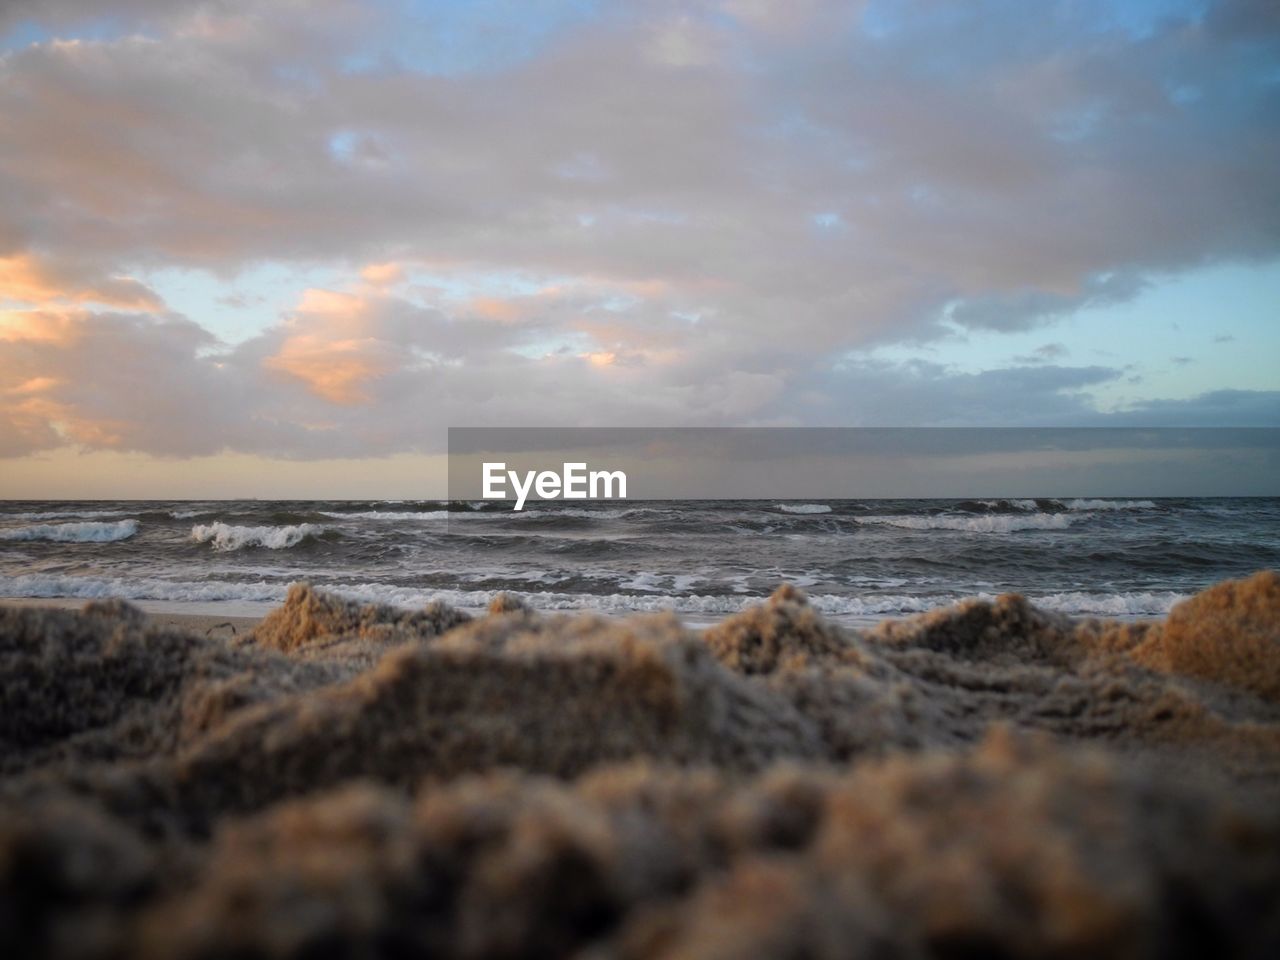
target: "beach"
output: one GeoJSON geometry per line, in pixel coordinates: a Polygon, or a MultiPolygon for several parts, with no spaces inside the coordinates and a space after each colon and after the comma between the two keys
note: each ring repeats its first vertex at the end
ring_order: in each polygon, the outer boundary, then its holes
{"type": "MultiPolygon", "coordinates": [[[[194,605],[180,606],[170,603],[158,603],[136,600],[135,607],[147,614],[149,621],[158,628],[170,628],[203,636],[236,637],[250,632],[268,611],[264,609],[260,615],[245,615],[242,607],[235,608],[240,613],[232,614],[225,613],[221,605],[194,605]]],[[[85,601],[68,598],[0,598],[0,607],[19,609],[41,609],[78,611],[85,606],[85,601]]]]}
{"type": "Polygon", "coordinates": [[[1175,606],[1166,618],[1123,621],[1066,617],[1011,594],[854,629],[825,618],[794,585],[699,630],[668,614],[539,613],[517,594],[501,593],[475,616],[438,600],[416,608],[361,603],[300,584],[260,619],[150,613],[120,600],[93,601],[77,610],[41,601],[0,604],[0,905],[0,948],[13,957],[371,956],[667,957],[1175,955],[1272,956],[1280,935],[1280,576],[1266,572],[1216,585],[1175,606]]]}
{"type": "Polygon", "coordinates": [[[1280,1],[562,0],[0,0],[0,960],[1280,960],[1280,1]]]}

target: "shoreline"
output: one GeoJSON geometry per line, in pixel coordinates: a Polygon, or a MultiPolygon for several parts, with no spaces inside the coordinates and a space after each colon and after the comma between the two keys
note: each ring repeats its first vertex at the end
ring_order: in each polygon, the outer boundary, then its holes
{"type": "MultiPolygon", "coordinates": [[[[286,601],[190,601],[142,600],[125,598],[25,597],[0,597],[0,607],[81,611],[86,604],[118,599],[143,611],[153,621],[161,625],[209,635],[242,636],[258,625],[268,614],[282,606],[286,601]]],[[[677,614],[684,625],[690,629],[702,630],[720,621],[724,617],[715,615],[677,614]]],[[[571,615],[593,613],[612,620],[654,611],[606,612],[582,609],[547,611],[571,615]]],[[[458,606],[458,610],[474,617],[484,617],[485,607],[458,606]]],[[[882,617],[845,625],[857,628],[866,627],[890,618],[882,617]]]]}
{"type": "MultiPolygon", "coordinates": [[[[269,614],[282,606],[286,601],[180,601],[119,598],[35,597],[0,597],[0,607],[81,611],[86,604],[117,599],[141,610],[155,623],[204,635],[220,635],[228,638],[242,636],[251,631],[269,614]]],[[[861,631],[872,629],[881,623],[902,621],[952,608],[965,600],[952,600],[921,611],[851,617],[828,617],[832,622],[844,628],[861,631]]],[[[714,626],[734,614],[702,614],[673,611],[687,629],[701,631],[714,626]]],[[[656,612],[652,610],[604,611],[583,608],[575,610],[550,610],[542,613],[571,615],[594,614],[611,621],[656,612]]],[[[1099,620],[1127,623],[1158,622],[1166,615],[1118,614],[1106,616],[1067,615],[1072,621],[1099,620]]],[[[458,610],[473,617],[484,617],[485,607],[458,606],[458,610]]],[[[754,602],[763,603],[768,599],[763,596],[754,602]]]]}
{"type": "MultiPolygon", "coordinates": [[[[268,602],[228,604],[192,602],[188,604],[166,601],[125,600],[125,602],[142,610],[156,624],[208,636],[238,637],[248,633],[272,610],[281,604],[268,602]],[[220,606],[230,607],[228,612],[219,611],[220,606]]],[[[107,597],[100,601],[77,598],[24,598],[2,597],[0,601],[0,608],[59,610],[81,611],[87,603],[106,602],[107,597]]]]}

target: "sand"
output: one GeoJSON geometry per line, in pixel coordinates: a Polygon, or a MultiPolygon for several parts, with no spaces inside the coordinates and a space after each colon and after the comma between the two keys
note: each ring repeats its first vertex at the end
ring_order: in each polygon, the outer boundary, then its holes
{"type": "MultiPolygon", "coordinates": [[[[146,612],[153,625],[175,628],[205,636],[219,636],[228,639],[249,633],[263,618],[258,615],[228,615],[221,613],[191,613],[174,611],[171,604],[151,604],[134,602],[135,607],[146,612]]],[[[0,598],[0,607],[69,610],[81,610],[85,604],[84,600],[61,598],[0,598]]]]}
{"type": "Polygon", "coordinates": [[[417,611],[357,604],[301,586],[260,622],[166,621],[116,601],[73,610],[0,606],[0,954],[43,957],[280,957],[422,955],[446,957],[1276,956],[1280,950],[1280,577],[1263,573],[1205,591],[1154,624],[1071,621],[1010,594],[852,632],[824,620],[795,588],[701,631],[668,616],[541,615],[508,595],[477,616],[436,604],[417,611]]]}

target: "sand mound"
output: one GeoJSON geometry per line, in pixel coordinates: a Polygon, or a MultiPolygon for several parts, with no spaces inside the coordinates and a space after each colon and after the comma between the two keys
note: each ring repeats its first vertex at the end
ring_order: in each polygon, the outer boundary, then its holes
{"type": "Polygon", "coordinates": [[[1176,606],[1163,624],[1151,628],[1131,653],[1134,660],[1155,669],[1197,677],[1256,694],[1272,701],[1280,702],[1280,576],[1268,570],[1241,581],[1226,581],[1176,606]]]}
{"type": "Polygon", "coordinates": [[[90,604],[83,613],[0,609],[0,955],[69,957],[382,955],[423,953],[444,957],[764,957],[890,955],[1273,955],[1280,947],[1280,579],[1266,574],[1209,589],[1154,625],[1067,621],[1009,595],[855,632],[828,623],[792,588],[697,635],[667,614],[626,619],[538,614],[517,597],[496,597],[489,615],[473,620],[438,604],[419,611],[357,604],[301,586],[247,640],[227,641],[158,628],[128,604],[90,604]]]}
{"type": "MultiPolygon", "coordinates": [[[[1040,742],[996,734],[972,755],[901,758],[820,782],[805,803],[809,839],[792,850],[750,846],[678,902],[633,912],[609,955],[627,957],[1062,956],[1269,955],[1280,943],[1280,832],[1274,819],[1261,824],[1175,782],[1135,777],[1099,753],[1059,752],[1040,742]]],[[[732,797],[734,803],[757,801],[749,790],[732,797]]]]}
{"type": "Polygon", "coordinates": [[[308,584],[295,584],[290,588],[284,605],[266,616],[253,632],[253,640],[260,646],[287,652],[320,642],[354,638],[382,643],[402,642],[408,637],[429,639],[470,620],[468,615],[435,601],[422,610],[405,610],[381,604],[360,604],[333,594],[317,591],[308,584]]]}
{"type": "Polygon", "coordinates": [[[206,853],[184,872],[156,858],[124,828],[86,810],[54,806],[8,818],[0,839],[0,889],[38,891],[4,928],[12,946],[34,953],[153,957],[426,955],[440,957],[701,957],[998,956],[1273,955],[1280,942],[1280,823],[1241,814],[1227,801],[1171,781],[1138,777],[1105,756],[997,733],[973,753],[911,755],[839,773],[787,767],[741,782],[711,770],[675,771],[643,763],[603,768],[572,783],[510,771],[434,785],[412,800],[399,792],[362,784],[287,803],[221,829],[206,853]],[[76,873],[65,859],[79,848],[96,851],[90,866],[76,873]],[[93,921],[73,944],[64,923],[93,921]]]}
{"type": "Polygon", "coordinates": [[[826,621],[810,607],[804,595],[794,587],[784,585],[774,592],[767,602],[732,616],[704,631],[704,640],[722,663],[743,674],[770,674],[782,670],[797,670],[813,664],[847,664],[853,666],[864,666],[866,661],[856,645],[838,628],[826,621]]]}
{"type": "Polygon", "coordinates": [[[427,646],[408,646],[386,655],[376,668],[348,682],[241,713],[177,760],[176,780],[189,788],[188,809],[204,805],[211,816],[226,810],[253,810],[271,801],[362,776],[408,786],[426,776],[445,777],[502,766],[570,777],[599,764],[635,757],[652,757],[679,763],[707,763],[731,770],[756,770],[780,757],[817,758],[823,747],[813,727],[784,700],[720,667],[704,646],[670,617],[638,618],[622,622],[593,618],[499,616],[462,626],[427,646]]]}
{"type": "Polygon", "coordinates": [[[152,626],[142,612],[124,602],[88,603],[82,613],[58,610],[0,608],[0,687],[4,692],[4,708],[0,710],[0,771],[8,774],[54,762],[116,761],[167,753],[211,728],[237,709],[286,692],[309,689],[332,680],[341,673],[228,646],[224,641],[152,626]]]}
{"type": "MultiPolygon", "coordinates": [[[[1217,769],[1239,777],[1258,764],[1273,771],[1280,746],[1280,713],[1239,699],[1240,689],[1205,690],[1153,669],[1131,653],[1160,627],[1073,620],[1037,609],[1021,596],[1007,595],[993,602],[973,601],[899,621],[888,621],[863,634],[843,630],[823,620],[794,588],[783,588],[767,601],[706,630],[704,639],[721,662],[783,696],[818,729],[829,759],[839,761],[935,746],[956,746],[978,741],[993,723],[1010,722],[1070,739],[1143,749],[1166,748],[1166,761],[1179,749],[1217,750],[1217,769]]],[[[1234,615],[1249,630],[1267,621],[1237,608],[1234,615]]]]}
{"type": "Polygon", "coordinates": [[[1074,624],[1068,618],[1037,609],[1019,594],[1002,595],[994,602],[972,601],[898,621],[886,621],[870,632],[869,640],[898,648],[941,653],[964,660],[980,661],[986,664],[1047,664],[1064,667],[1075,663],[1085,651],[1074,640],[1074,624]]]}

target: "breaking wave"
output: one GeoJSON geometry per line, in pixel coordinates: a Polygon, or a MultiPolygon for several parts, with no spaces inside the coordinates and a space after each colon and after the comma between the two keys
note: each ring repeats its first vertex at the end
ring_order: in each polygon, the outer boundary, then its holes
{"type": "Polygon", "coordinates": [[[92,519],[110,517],[128,516],[131,511],[105,508],[106,509],[90,509],[56,510],[11,513],[5,514],[5,519],[19,520],[92,519]]]}
{"type": "Polygon", "coordinates": [[[175,602],[254,601],[280,601],[286,596],[288,585],[283,583],[207,581],[173,581],[154,578],[119,577],[98,578],[35,574],[0,577],[0,596],[45,598],[154,600],[175,602]]]}
{"type": "Polygon", "coordinates": [[[0,531],[0,540],[17,541],[44,541],[65,543],[112,542],[128,539],[137,533],[139,526],[137,519],[127,519],[115,522],[88,522],[32,525],[0,531]]]}
{"type": "Polygon", "coordinates": [[[448,519],[451,511],[443,510],[433,511],[372,511],[346,512],[320,511],[321,515],[331,518],[348,520],[352,519],[390,521],[394,520],[407,521],[423,521],[448,519]]]}
{"type": "Polygon", "coordinates": [[[959,505],[961,509],[968,509],[971,503],[985,511],[1022,511],[1031,512],[1039,509],[1039,503],[1036,499],[1020,498],[1009,499],[1002,498],[998,499],[981,500],[976,502],[964,501],[959,505]]]}
{"type": "Polygon", "coordinates": [[[1106,617],[1162,616],[1168,613],[1174,605],[1188,598],[1188,593],[1158,592],[1134,592],[1114,594],[1101,594],[1082,592],[1069,592],[1029,597],[1032,603],[1043,608],[1066,614],[1106,617]]]}
{"type": "Polygon", "coordinates": [[[884,525],[907,529],[922,530],[946,530],[983,533],[1006,533],[1027,530],[1056,530],[1065,529],[1071,525],[1073,518],[1066,514],[1033,513],[1029,514],[1000,514],[956,517],[943,515],[926,516],[892,515],[855,518],[858,523],[884,525]]]}
{"type": "Polygon", "coordinates": [[[1116,500],[1088,499],[1076,498],[1065,503],[1065,508],[1072,511],[1114,511],[1153,509],[1157,506],[1152,500],[1116,500]]]}
{"type": "Polygon", "coordinates": [[[779,510],[785,513],[806,515],[811,514],[824,514],[832,512],[832,508],[825,504],[793,504],[781,503],[776,505],[779,510]]]}
{"type": "MultiPolygon", "coordinates": [[[[154,578],[96,578],[34,574],[0,578],[0,595],[47,598],[102,599],[108,598],[176,602],[280,602],[286,597],[290,582],[179,581],[154,578]]],[[[720,616],[737,613],[761,601],[762,597],[741,595],[595,594],[518,590],[533,608],[544,611],[591,611],[618,615],[669,610],[689,617],[720,616]]],[[[1189,595],[1173,592],[1139,592],[1117,593],[1062,592],[1029,598],[1036,606],[1068,615],[1128,618],[1164,615],[1189,595]]],[[[857,621],[919,613],[962,602],[963,595],[884,594],[857,597],[820,594],[808,596],[810,605],[825,615],[857,621]]],[[[484,609],[499,590],[427,589],[369,582],[323,583],[322,589],[357,601],[387,604],[404,608],[418,608],[435,599],[463,609],[484,609]]],[[[996,595],[982,592],[971,599],[993,601],[996,595]]]]}
{"type": "Polygon", "coordinates": [[[250,547],[261,547],[269,549],[284,549],[294,547],[308,538],[317,537],[327,531],[325,527],[310,523],[282,526],[243,526],[231,525],[221,522],[193,526],[190,540],[200,543],[210,543],[215,550],[230,551],[250,547]]]}

